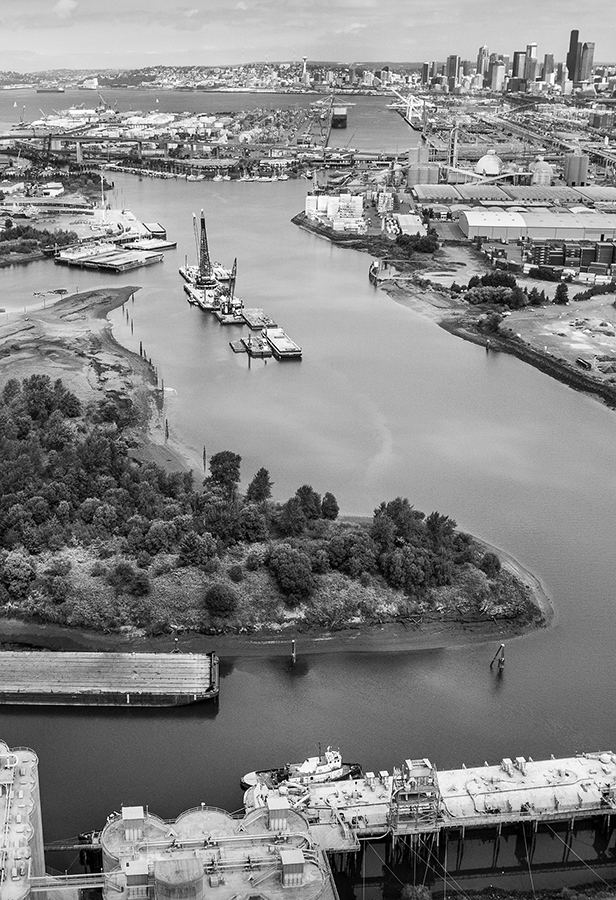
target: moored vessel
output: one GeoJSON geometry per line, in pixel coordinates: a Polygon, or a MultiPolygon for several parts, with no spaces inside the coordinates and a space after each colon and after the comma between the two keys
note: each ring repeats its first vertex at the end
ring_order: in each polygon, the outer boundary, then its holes
{"type": "Polygon", "coordinates": [[[287,359],[301,359],[302,353],[302,349],[286,334],[282,328],[264,328],[264,336],[271,347],[274,355],[278,360],[287,359]]]}
{"type": "Polygon", "coordinates": [[[325,752],[313,757],[309,757],[299,764],[286,764],[279,768],[251,772],[244,775],[240,782],[242,787],[247,789],[261,783],[271,787],[276,787],[284,782],[302,785],[344,780],[361,777],[362,770],[360,765],[356,763],[344,763],[340,751],[328,747],[325,752]]]}

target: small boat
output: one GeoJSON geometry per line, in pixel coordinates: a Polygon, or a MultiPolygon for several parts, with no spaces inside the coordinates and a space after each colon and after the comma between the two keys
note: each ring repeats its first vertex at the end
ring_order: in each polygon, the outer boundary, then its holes
{"type": "Polygon", "coordinates": [[[257,771],[247,773],[241,780],[241,785],[245,790],[261,783],[271,787],[276,787],[282,783],[305,785],[358,778],[362,775],[362,768],[358,763],[351,764],[343,762],[339,751],[328,747],[324,754],[308,758],[300,764],[287,764],[281,768],[257,771]]]}

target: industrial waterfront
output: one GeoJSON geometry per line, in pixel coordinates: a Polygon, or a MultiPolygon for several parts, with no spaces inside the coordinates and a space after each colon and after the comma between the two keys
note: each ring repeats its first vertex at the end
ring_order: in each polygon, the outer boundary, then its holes
{"type": "MultiPolygon", "coordinates": [[[[612,551],[615,413],[508,357],[492,356],[441,331],[435,324],[373,289],[368,282],[369,256],[336,248],[291,226],[290,218],[303,207],[305,184],[195,184],[117,176],[114,200],[144,220],[162,220],[178,247],[158,266],[138,272],[143,288],[129,306],[133,335],[121,310],[112,315],[117,338],[138,353],[140,340],[166,380],[166,412],[173,435],[191,446],[195,455],[229,448],[241,454],[246,479],[261,465],[269,467],[280,500],[306,481],[337,496],[343,512],[368,515],[381,500],[406,495],[419,509],[447,512],[464,528],[506,549],[541,578],[558,611],[552,628],[511,642],[503,678],[488,669],[494,646],[476,645],[411,652],[306,654],[299,641],[295,668],[284,658],[226,656],[221,659],[221,705],[159,712],[1,709],[0,736],[11,746],[31,746],[39,756],[45,837],[50,841],[98,827],[122,804],[147,804],[169,819],[201,802],[231,810],[241,806],[240,773],[307,755],[319,741],[339,745],[346,756],[377,772],[405,759],[427,756],[441,769],[531,755],[536,759],[613,748],[616,742],[611,713],[615,689],[610,675],[614,641],[613,594],[616,572],[612,551]],[[231,354],[226,328],[186,303],[177,269],[192,252],[191,213],[205,207],[213,256],[227,264],[239,257],[238,289],[249,305],[266,309],[303,345],[304,361],[291,368],[231,354]]],[[[19,310],[36,300],[32,293],[50,288],[87,289],[101,284],[102,275],[38,263],[1,272],[5,308],[19,310]]],[[[507,884],[528,890],[528,877],[523,868],[507,884]]],[[[384,111],[386,127],[400,118],[384,111]]]]}

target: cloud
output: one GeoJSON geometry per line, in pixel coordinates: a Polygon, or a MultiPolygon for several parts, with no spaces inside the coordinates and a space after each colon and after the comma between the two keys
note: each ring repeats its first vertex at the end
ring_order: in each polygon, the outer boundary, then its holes
{"type": "Polygon", "coordinates": [[[77,0],[58,0],[52,10],[55,15],[61,19],[69,19],[78,6],[77,0]]]}
{"type": "Polygon", "coordinates": [[[353,23],[336,30],[336,33],[341,34],[359,34],[362,30],[367,28],[367,23],[353,23]]]}

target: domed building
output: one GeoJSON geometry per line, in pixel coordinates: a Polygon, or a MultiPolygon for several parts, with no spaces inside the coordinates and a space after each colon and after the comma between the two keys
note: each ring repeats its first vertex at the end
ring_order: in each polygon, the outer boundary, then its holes
{"type": "Polygon", "coordinates": [[[550,164],[546,162],[542,156],[538,156],[536,161],[530,164],[529,168],[532,173],[531,182],[532,185],[548,186],[551,185],[553,178],[553,168],[550,164]]]}
{"type": "Polygon", "coordinates": [[[491,149],[478,161],[475,167],[475,173],[480,175],[489,176],[497,176],[501,173],[502,167],[502,161],[496,154],[495,150],[491,149]]]}

